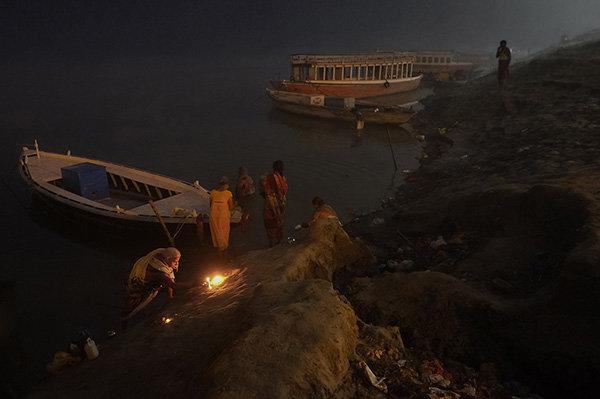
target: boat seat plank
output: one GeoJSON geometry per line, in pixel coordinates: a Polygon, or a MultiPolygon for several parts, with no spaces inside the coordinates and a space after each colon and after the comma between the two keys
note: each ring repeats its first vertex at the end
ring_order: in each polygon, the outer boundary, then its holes
{"type": "MultiPolygon", "coordinates": [[[[154,204],[161,215],[171,215],[172,210],[175,208],[181,208],[190,210],[194,209],[198,212],[204,213],[208,213],[209,207],[207,199],[204,199],[196,193],[192,192],[188,192],[175,195],[170,197],[155,201],[154,204]]],[[[140,214],[153,215],[154,213],[149,204],[145,204],[143,205],[129,210],[132,212],[140,214]]]]}

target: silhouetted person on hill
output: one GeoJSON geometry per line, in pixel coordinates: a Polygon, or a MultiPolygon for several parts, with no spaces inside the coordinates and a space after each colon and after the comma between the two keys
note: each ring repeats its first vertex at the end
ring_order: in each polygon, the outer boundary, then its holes
{"type": "Polygon", "coordinates": [[[506,80],[509,76],[509,66],[511,59],[511,50],[507,46],[507,42],[504,40],[502,40],[497,50],[496,57],[498,60],[498,83],[500,88],[503,88],[506,80]]]}

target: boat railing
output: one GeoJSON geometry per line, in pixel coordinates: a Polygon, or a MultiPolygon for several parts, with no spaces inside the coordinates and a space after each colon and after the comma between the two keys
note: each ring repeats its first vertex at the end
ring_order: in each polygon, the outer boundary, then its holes
{"type": "Polygon", "coordinates": [[[312,63],[332,63],[343,64],[383,62],[407,62],[414,61],[414,55],[403,53],[379,53],[375,54],[365,54],[343,55],[292,55],[291,60],[293,64],[312,63]]]}

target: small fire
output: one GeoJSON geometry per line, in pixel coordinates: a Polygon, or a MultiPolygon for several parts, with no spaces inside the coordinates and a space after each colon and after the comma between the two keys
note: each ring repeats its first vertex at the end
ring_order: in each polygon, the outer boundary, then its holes
{"type": "Polygon", "coordinates": [[[211,278],[212,277],[207,277],[206,280],[208,288],[211,289],[222,284],[224,282],[225,278],[221,275],[216,275],[211,278]]]}
{"type": "Polygon", "coordinates": [[[173,320],[173,318],[167,317],[162,317],[162,321],[164,324],[168,324],[172,322],[173,320]]]}

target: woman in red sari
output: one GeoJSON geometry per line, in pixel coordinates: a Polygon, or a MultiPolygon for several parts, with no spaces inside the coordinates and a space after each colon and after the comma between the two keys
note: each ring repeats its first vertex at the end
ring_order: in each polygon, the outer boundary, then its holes
{"type": "Polygon", "coordinates": [[[263,214],[264,223],[269,241],[269,245],[272,246],[279,244],[283,238],[283,231],[284,217],[288,187],[287,181],[283,174],[284,165],[282,161],[278,160],[273,163],[273,172],[269,174],[263,182],[263,195],[265,199],[263,214]]]}

